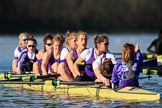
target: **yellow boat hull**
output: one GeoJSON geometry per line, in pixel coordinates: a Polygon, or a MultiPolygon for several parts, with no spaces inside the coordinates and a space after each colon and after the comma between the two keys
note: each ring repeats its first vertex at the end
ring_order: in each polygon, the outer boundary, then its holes
{"type": "Polygon", "coordinates": [[[47,85],[36,85],[18,84],[4,84],[4,86],[7,86],[16,88],[21,87],[28,90],[41,91],[48,93],[46,94],[58,95],[56,94],[62,95],[75,96],[84,97],[89,96],[87,97],[92,97],[98,99],[104,99],[119,100],[136,101],[155,101],[160,100],[160,95],[161,94],[157,93],[142,89],[143,88],[131,87],[126,87],[121,89],[116,92],[113,90],[109,88],[107,88],[103,86],[102,87],[98,85],[84,86],[66,85],[62,85],[55,87],[47,85]]]}

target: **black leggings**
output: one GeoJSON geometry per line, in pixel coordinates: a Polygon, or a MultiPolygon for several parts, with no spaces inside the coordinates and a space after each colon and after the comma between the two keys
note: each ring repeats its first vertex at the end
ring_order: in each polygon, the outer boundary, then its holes
{"type": "Polygon", "coordinates": [[[31,72],[33,69],[33,63],[31,62],[27,62],[22,70],[23,73],[27,72],[31,72]]]}

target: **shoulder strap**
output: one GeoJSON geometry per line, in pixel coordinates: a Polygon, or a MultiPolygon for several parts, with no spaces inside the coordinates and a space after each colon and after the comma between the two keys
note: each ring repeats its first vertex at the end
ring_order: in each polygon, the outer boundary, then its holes
{"type": "Polygon", "coordinates": [[[133,73],[133,69],[132,69],[134,62],[130,63],[131,64],[126,63],[126,64],[128,68],[128,73],[124,76],[122,77],[125,79],[137,79],[137,76],[133,73]]]}

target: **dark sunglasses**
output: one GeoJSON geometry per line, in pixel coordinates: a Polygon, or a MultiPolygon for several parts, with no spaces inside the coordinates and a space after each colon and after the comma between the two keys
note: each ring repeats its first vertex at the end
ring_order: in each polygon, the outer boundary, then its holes
{"type": "Polygon", "coordinates": [[[37,46],[33,45],[28,45],[28,47],[31,47],[35,48],[37,46]]]}
{"type": "Polygon", "coordinates": [[[52,44],[51,43],[47,43],[46,45],[51,46],[52,44]]]}
{"type": "Polygon", "coordinates": [[[27,38],[21,40],[26,41],[29,39],[27,38]]]}
{"type": "Polygon", "coordinates": [[[102,43],[102,45],[106,45],[105,46],[109,45],[109,43],[102,43]]]}

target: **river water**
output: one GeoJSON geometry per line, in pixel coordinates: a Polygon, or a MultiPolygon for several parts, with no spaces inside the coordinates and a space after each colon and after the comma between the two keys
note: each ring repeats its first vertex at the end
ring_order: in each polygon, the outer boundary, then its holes
{"type": "MultiPolygon", "coordinates": [[[[139,107],[141,108],[148,107],[153,108],[151,107],[158,108],[162,107],[162,100],[158,101],[144,102],[133,102],[121,101],[105,100],[101,100],[81,99],[73,98],[73,99],[64,96],[56,97],[44,96],[42,92],[36,92],[24,90],[21,88],[14,89],[0,85],[0,107],[3,108],[15,107],[16,108],[24,108],[28,107],[37,108],[46,108],[57,107],[61,107],[66,108],[64,107],[80,108],[87,107],[87,108],[91,107],[92,108],[96,107],[101,108],[99,107],[108,108],[119,108],[117,107],[128,108],[132,107],[135,108],[139,107]]],[[[157,38],[157,34],[149,34],[141,33],[139,34],[111,34],[107,36],[109,36],[110,44],[109,49],[113,52],[120,52],[121,54],[122,45],[126,42],[132,43],[134,44],[138,43],[140,46],[141,51],[144,53],[148,53],[146,49],[153,39],[157,38]]],[[[0,72],[7,72],[11,70],[11,64],[13,56],[13,52],[18,42],[18,36],[16,35],[6,35],[6,34],[0,36],[0,72]]],[[[144,88],[162,94],[162,83],[161,81],[162,77],[154,76],[149,80],[150,79],[144,79],[140,80],[140,85],[144,88]]],[[[34,34],[34,35],[37,40],[38,44],[37,48],[40,49],[43,47],[43,34],[34,34]]],[[[94,47],[93,40],[93,36],[91,33],[88,37],[88,47],[94,47]]]]}

